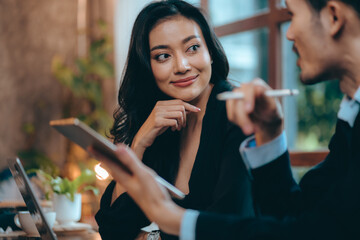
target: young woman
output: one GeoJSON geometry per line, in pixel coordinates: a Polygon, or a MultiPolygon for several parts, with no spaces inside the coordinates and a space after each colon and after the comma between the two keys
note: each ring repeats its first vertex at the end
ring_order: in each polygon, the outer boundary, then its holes
{"type": "MultiPolygon", "coordinates": [[[[221,45],[202,14],[197,8],[183,1],[170,0],[151,3],[142,10],[136,20],[133,28],[127,62],[118,96],[119,108],[114,114],[115,122],[111,131],[115,143],[123,142],[129,145],[143,162],[152,168],[161,176],[173,184],[187,195],[183,200],[176,202],[181,206],[188,208],[238,214],[248,217],[254,215],[254,211],[251,193],[251,182],[238,150],[240,143],[245,137],[241,130],[227,120],[225,103],[216,100],[216,94],[232,89],[226,81],[229,69],[228,62],[221,45]]],[[[140,230],[150,223],[141,211],[120,186],[112,182],[108,187],[102,198],[100,209],[96,216],[100,233],[103,239],[146,239],[148,234],[140,230]]],[[[161,233],[161,239],[173,238],[161,233]]]]}

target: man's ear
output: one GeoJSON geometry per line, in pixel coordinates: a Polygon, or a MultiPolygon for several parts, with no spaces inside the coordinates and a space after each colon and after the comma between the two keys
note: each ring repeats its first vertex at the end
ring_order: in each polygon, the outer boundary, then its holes
{"type": "Polygon", "coordinates": [[[328,1],[326,8],[328,12],[329,28],[329,32],[332,37],[336,37],[340,35],[344,27],[347,20],[346,16],[345,5],[342,3],[338,1],[328,1]]]}

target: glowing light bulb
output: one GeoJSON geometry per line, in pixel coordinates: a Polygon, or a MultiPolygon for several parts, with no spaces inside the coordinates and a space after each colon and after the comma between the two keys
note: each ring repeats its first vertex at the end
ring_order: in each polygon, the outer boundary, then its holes
{"type": "Polygon", "coordinates": [[[100,165],[100,163],[98,164],[94,167],[94,169],[96,173],[96,177],[100,180],[105,180],[109,177],[109,173],[103,168],[100,165]]]}

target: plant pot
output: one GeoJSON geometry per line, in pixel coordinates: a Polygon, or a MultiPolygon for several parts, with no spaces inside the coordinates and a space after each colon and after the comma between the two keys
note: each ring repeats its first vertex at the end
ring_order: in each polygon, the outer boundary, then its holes
{"type": "Polygon", "coordinates": [[[75,194],[74,201],[71,201],[66,195],[62,194],[54,194],[54,203],[53,201],[54,210],[56,213],[56,220],[57,220],[59,224],[64,225],[73,223],[79,221],[81,217],[81,194],[77,193],[79,194],[75,194]]]}

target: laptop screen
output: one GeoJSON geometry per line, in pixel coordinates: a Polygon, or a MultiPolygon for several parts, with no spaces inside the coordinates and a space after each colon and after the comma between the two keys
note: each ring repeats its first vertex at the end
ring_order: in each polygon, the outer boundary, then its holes
{"type": "Polygon", "coordinates": [[[50,227],[44,216],[44,213],[38,201],[30,184],[30,182],[26,174],[21,162],[18,158],[8,159],[9,168],[12,174],[22,196],[31,216],[33,219],[40,235],[41,239],[50,240],[57,240],[57,238],[53,231],[50,227]]]}

